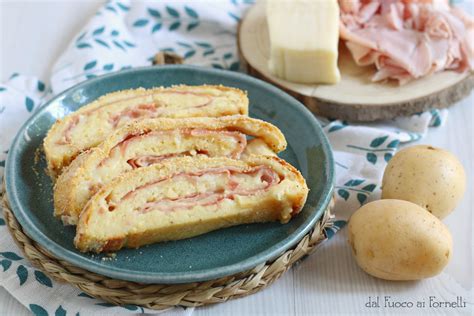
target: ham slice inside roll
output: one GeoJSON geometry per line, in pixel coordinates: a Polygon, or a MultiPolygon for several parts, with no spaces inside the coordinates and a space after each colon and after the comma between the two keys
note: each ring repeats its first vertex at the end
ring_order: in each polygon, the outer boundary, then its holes
{"type": "Polygon", "coordinates": [[[131,122],[146,118],[169,117],[174,118],[197,117],[217,117],[229,115],[248,114],[248,99],[243,91],[236,89],[219,86],[176,86],[170,88],[140,89],[115,92],[104,96],[62,119],[60,119],[53,125],[44,141],[44,145],[49,171],[53,177],[59,175],[64,167],[68,165],[79,153],[99,144],[113,131],[131,122]]]}
{"type": "Polygon", "coordinates": [[[189,128],[187,129],[181,129],[161,131],[156,131],[135,135],[129,135],[111,150],[109,156],[100,162],[97,169],[105,169],[112,164],[116,164],[116,157],[125,162],[133,169],[150,165],[161,161],[164,159],[180,156],[193,156],[199,154],[210,156],[224,156],[238,159],[245,148],[247,143],[246,135],[237,131],[194,129],[189,128]],[[157,143],[162,150],[150,150],[150,148],[158,147],[157,143]],[[154,151],[158,152],[155,154],[150,154],[154,151]]]}
{"type": "Polygon", "coordinates": [[[78,250],[100,252],[115,251],[123,247],[136,247],[155,242],[181,239],[191,237],[221,228],[247,223],[274,221],[287,222],[301,210],[306,200],[308,189],[302,176],[295,168],[277,157],[261,156],[251,156],[245,161],[226,158],[186,157],[169,159],[162,163],[137,169],[103,187],[86,205],[78,223],[75,244],[78,250]]]}
{"type": "MultiPolygon", "coordinates": [[[[236,196],[249,196],[257,194],[268,189],[272,186],[280,182],[280,176],[273,170],[266,166],[259,166],[244,171],[234,167],[222,167],[188,173],[181,173],[143,185],[125,195],[120,201],[120,207],[131,208],[136,212],[143,213],[154,211],[169,212],[189,209],[196,206],[215,206],[221,201],[225,199],[229,199],[233,200],[236,196]],[[133,207],[133,205],[140,204],[141,201],[143,205],[133,207]]],[[[117,208],[113,203],[109,202],[108,207],[108,211],[113,211],[117,208]]]]}
{"type": "Polygon", "coordinates": [[[144,121],[124,127],[105,140],[101,145],[86,152],[77,157],[58,179],[55,187],[54,194],[55,215],[61,218],[65,224],[75,224],[81,211],[89,199],[102,187],[128,171],[153,165],[175,157],[190,156],[226,157],[236,159],[253,154],[275,154],[285,148],[286,144],[284,137],[276,127],[268,123],[244,116],[231,116],[222,118],[157,119],[144,121]],[[247,142],[247,137],[253,138],[247,142]]]}

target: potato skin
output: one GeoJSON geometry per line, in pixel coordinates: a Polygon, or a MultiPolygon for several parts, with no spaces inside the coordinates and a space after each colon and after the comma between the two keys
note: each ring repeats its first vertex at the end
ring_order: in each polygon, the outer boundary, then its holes
{"type": "Polygon", "coordinates": [[[387,280],[418,280],[434,276],[440,273],[450,260],[452,253],[452,237],[446,226],[436,217],[417,205],[410,202],[399,200],[379,200],[367,204],[356,211],[350,219],[348,228],[349,232],[349,244],[351,245],[353,254],[359,266],[370,275],[387,280]]]}
{"type": "Polygon", "coordinates": [[[457,158],[449,152],[441,149],[423,145],[419,145],[406,148],[397,153],[389,162],[385,170],[382,183],[382,199],[399,199],[412,202],[424,208],[437,217],[441,219],[451,213],[464,194],[466,182],[466,178],[464,168],[457,158]]]}

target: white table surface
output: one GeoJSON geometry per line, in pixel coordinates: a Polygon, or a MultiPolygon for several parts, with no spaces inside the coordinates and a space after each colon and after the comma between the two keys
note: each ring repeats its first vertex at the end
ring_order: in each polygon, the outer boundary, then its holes
{"type": "MultiPolygon", "coordinates": [[[[473,314],[473,309],[444,309],[436,308],[414,309],[386,308],[368,309],[364,307],[369,297],[391,296],[393,300],[403,301],[410,300],[429,300],[429,296],[436,296],[438,300],[452,299],[458,295],[469,302],[474,303],[473,288],[473,194],[473,150],[474,94],[451,109],[447,124],[440,128],[432,129],[429,134],[421,143],[429,144],[447,149],[456,155],[464,165],[468,179],[466,195],[456,210],[444,221],[453,233],[454,247],[453,259],[441,275],[421,282],[389,282],[375,279],[367,275],[358,268],[347,245],[345,231],[338,234],[331,242],[326,244],[313,255],[291,270],[276,283],[267,289],[249,297],[214,306],[195,309],[196,315],[297,315],[366,313],[393,314],[409,313],[418,314],[473,314]]],[[[5,81],[12,72],[35,75],[41,78],[47,78],[50,67],[70,40],[84,23],[95,11],[102,1],[28,1],[0,0],[0,80],[5,81]]],[[[31,315],[29,311],[2,288],[0,288],[0,315],[31,315]]]]}

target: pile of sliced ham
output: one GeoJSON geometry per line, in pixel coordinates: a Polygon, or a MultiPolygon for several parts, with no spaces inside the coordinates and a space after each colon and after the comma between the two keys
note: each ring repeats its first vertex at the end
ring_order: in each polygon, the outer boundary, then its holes
{"type": "Polygon", "coordinates": [[[474,19],[459,9],[450,6],[445,0],[405,0],[401,1],[391,0],[339,0],[341,15],[340,35],[358,65],[365,66],[374,64],[377,70],[372,80],[376,82],[391,79],[397,80],[402,85],[412,80],[443,70],[453,70],[461,72],[474,70],[474,19]]]}

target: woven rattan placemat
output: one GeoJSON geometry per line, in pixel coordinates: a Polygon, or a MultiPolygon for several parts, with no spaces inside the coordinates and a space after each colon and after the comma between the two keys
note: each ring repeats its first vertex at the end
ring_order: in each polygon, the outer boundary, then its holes
{"type": "Polygon", "coordinates": [[[4,217],[12,237],[27,258],[38,268],[56,280],[72,284],[91,296],[119,305],[133,304],[156,310],[163,310],[178,306],[190,307],[223,302],[252,294],[268,286],[280,277],[298,261],[313,251],[326,237],[324,230],[332,226],[331,210],[334,204],[334,199],[330,204],[312,230],[305,235],[299,242],[274,260],[263,263],[248,271],[214,280],[184,284],[145,284],[109,278],[77,267],[66,261],[57,258],[44,248],[33,240],[25,233],[12,212],[3,185],[1,193],[4,207],[4,217]]]}

